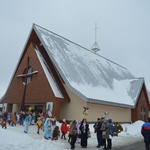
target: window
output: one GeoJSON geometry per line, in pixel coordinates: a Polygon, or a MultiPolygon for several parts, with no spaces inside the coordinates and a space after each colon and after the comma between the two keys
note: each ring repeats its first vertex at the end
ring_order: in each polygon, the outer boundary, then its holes
{"type": "Polygon", "coordinates": [[[22,81],[25,86],[25,80],[26,80],[26,85],[28,85],[31,81],[32,80],[32,72],[33,72],[33,68],[30,66],[28,68],[25,68],[25,70],[23,71],[24,76],[22,77],[22,81]],[[27,70],[28,69],[28,70],[27,70]],[[27,78],[27,79],[26,79],[27,78]]]}

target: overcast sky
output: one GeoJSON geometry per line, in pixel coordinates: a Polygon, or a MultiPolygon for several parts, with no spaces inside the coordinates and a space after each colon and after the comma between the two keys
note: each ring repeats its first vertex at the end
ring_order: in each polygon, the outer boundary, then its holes
{"type": "Polygon", "coordinates": [[[97,42],[101,50],[97,53],[127,68],[135,77],[144,77],[148,91],[150,88],[150,0],[0,0],[0,70],[0,97],[4,95],[20,57],[32,27],[33,23],[35,23],[68,39],[90,50],[95,40],[95,35],[94,28],[96,22],[98,27],[97,34],[97,42]]]}

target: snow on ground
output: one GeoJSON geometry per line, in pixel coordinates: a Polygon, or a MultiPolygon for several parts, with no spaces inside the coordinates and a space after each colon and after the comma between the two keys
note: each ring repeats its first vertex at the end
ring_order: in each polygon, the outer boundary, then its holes
{"type": "MultiPolygon", "coordinates": [[[[32,126],[29,126],[29,130],[27,134],[23,132],[23,126],[18,125],[13,127],[12,126],[8,126],[7,129],[4,129],[0,128],[0,150],[4,150],[8,149],[15,150],[42,150],[46,149],[59,150],[65,150],[70,149],[70,146],[67,140],[64,140],[59,138],[57,141],[45,140],[43,136],[43,132],[41,129],[40,134],[40,135],[37,134],[37,130],[36,125],[32,126]]],[[[113,148],[118,147],[136,142],[143,140],[143,138],[140,133],[141,127],[144,122],[142,121],[138,121],[132,124],[122,124],[124,131],[120,133],[118,137],[113,137],[112,141],[113,143],[113,148]]],[[[96,147],[97,143],[96,134],[94,133],[93,124],[90,124],[91,138],[88,139],[88,145],[87,149],[95,150],[97,149],[96,147]]],[[[76,143],[76,147],[75,149],[79,150],[84,148],[81,148],[80,144],[76,143]]],[[[60,124],[58,123],[56,124],[60,126],[60,124]]]]}

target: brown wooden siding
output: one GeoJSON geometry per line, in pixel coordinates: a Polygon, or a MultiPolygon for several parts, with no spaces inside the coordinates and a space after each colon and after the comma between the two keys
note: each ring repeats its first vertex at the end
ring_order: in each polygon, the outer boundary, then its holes
{"type": "Polygon", "coordinates": [[[144,83],[142,89],[143,90],[141,90],[138,101],[137,100],[137,104],[134,110],[133,108],[131,112],[132,122],[138,121],[136,120],[140,120],[147,121],[149,109],[149,102],[146,90],[144,83]],[[144,107],[145,109],[146,110],[144,120],[142,117],[141,112],[141,108],[144,107]]]}

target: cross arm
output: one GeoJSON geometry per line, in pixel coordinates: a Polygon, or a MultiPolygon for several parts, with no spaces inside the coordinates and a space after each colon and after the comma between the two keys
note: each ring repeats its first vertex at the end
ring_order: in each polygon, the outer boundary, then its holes
{"type": "Polygon", "coordinates": [[[33,75],[33,74],[37,74],[38,72],[39,71],[34,71],[31,73],[24,74],[18,75],[17,74],[17,78],[22,77],[28,76],[26,77],[33,75]]]}

